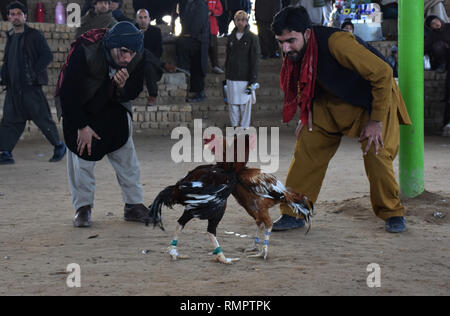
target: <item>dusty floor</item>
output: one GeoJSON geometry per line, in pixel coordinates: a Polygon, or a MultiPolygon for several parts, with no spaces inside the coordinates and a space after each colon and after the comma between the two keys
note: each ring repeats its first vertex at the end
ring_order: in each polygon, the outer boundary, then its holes
{"type": "MultiPolygon", "coordinates": [[[[191,256],[190,260],[171,262],[166,252],[181,209],[162,211],[167,232],[123,221],[123,207],[119,187],[107,158],[96,166],[97,186],[96,204],[93,215],[94,225],[89,229],[76,229],[71,226],[73,213],[67,180],[65,163],[53,164],[46,163],[52,149],[44,140],[22,141],[15,151],[16,165],[0,167],[0,295],[82,295],[303,295],[312,294],[401,295],[405,294],[450,295],[450,162],[450,138],[433,137],[426,139],[426,192],[422,197],[406,201],[408,228],[402,235],[392,235],[385,232],[383,222],[375,218],[369,205],[368,188],[359,147],[356,141],[346,138],[330,166],[316,210],[312,231],[307,235],[301,230],[272,234],[269,260],[249,259],[241,251],[251,244],[251,239],[227,235],[225,231],[254,235],[255,227],[254,222],[231,197],[227,212],[218,229],[218,238],[227,257],[241,257],[241,261],[231,266],[220,265],[213,261],[210,242],[205,234],[207,223],[199,221],[189,223],[180,239],[180,252],[191,256]],[[81,290],[66,287],[66,266],[75,262],[81,266],[81,290]],[[377,263],[381,268],[381,288],[368,288],[366,281],[368,276],[367,265],[377,263]],[[432,217],[435,210],[447,214],[443,220],[432,217]]],[[[175,142],[162,137],[149,137],[137,135],[136,145],[141,163],[146,203],[150,203],[162,188],[173,183],[193,168],[194,164],[173,164],[170,159],[170,147],[175,142]]],[[[290,134],[282,134],[280,170],[276,175],[284,182],[294,145],[294,137],[290,134]]],[[[278,217],[278,208],[271,211],[273,218],[278,217]]]]}

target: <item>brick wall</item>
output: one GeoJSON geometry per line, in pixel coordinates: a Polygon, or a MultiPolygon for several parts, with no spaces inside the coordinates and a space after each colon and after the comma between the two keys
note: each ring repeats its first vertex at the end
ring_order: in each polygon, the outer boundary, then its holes
{"type": "Polygon", "coordinates": [[[444,0],[444,4],[446,8],[448,15],[450,12],[450,0],[444,0]]]}

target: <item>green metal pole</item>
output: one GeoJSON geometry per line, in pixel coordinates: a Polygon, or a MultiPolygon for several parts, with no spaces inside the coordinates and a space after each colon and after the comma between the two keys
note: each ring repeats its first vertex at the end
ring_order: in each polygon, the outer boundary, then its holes
{"type": "Polygon", "coordinates": [[[425,189],[424,185],[425,181],[424,172],[424,0],[399,0],[399,15],[398,19],[399,27],[399,85],[410,115],[413,124],[410,126],[401,126],[400,151],[399,159],[400,165],[400,187],[401,195],[407,197],[415,197],[423,193],[425,189]]]}

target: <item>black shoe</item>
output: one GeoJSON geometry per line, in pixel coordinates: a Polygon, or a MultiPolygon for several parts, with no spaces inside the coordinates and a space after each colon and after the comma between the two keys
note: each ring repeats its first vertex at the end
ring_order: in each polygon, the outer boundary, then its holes
{"type": "Polygon", "coordinates": [[[299,228],[301,228],[305,226],[306,222],[304,219],[299,219],[283,214],[273,223],[273,227],[272,230],[275,231],[284,231],[299,228]]]}
{"type": "Polygon", "coordinates": [[[392,217],[387,220],[386,223],[385,227],[387,232],[394,233],[401,233],[405,231],[406,229],[406,221],[404,217],[392,217]]]}
{"type": "Polygon", "coordinates": [[[87,227],[91,227],[92,223],[91,222],[91,207],[89,206],[83,206],[76,211],[76,214],[73,220],[73,223],[74,227],[82,228],[87,227]]]}
{"type": "Polygon", "coordinates": [[[204,101],[206,99],[206,95],[205,95],[204,91],[200,91],[202,92],[196,93],[193,97],[187,98],[187,100],[186,101],[190,103],[196,103],[204,101]]]}
{"type": "Polygon", "coordinates": [[[0,154],[0,165],[3,165],[14,164],[15,162],[11,153],[5,151],[0,154]]]}
{"type": "Polygon", "coordinates": [[[125,221],[136,222],[140,222],[145,223],[148,218],[149,209],[142,204],[133,204],[135,205],[126,204],[124,208],[124,217],[125,221]]]}
{"type": "Polygon", "coordinates": [[[66,154],[67,150],[67,148],[65,144],[61,143],[60,145],[55,146],[54,151],[53,157],[48,161],[50,162],[58,162],[62,160],[66,154]]]}

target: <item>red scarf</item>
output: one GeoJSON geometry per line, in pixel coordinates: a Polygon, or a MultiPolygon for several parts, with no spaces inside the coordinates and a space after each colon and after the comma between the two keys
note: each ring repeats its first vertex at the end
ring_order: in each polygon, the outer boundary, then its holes
{"type": "Polygon", "coordinates": [[[311,109],[312,100],[314,96],[315,84],[317,75],[318,46],[314,31],[311,29],[311,35],[308,41],[305,54],[300,67],[289,58],[285,56],[280,75],[281,87],[285,95],[284,99],[283,118],[284,123],[291,121],[295,114],[297,109],[297,106],[300,107],[300,119],[303,124],[306,125],[308,121],[308,117],[311,109]]]}
{"type": "Polygon", "coordinates": [[[65,62],[61,69],[58,79],[57,88],[56,86],[55,96],[58,96],[64,77],[65,70],[67,69],[70,58],[76,48],[81,44],[89,45],[97,42],[102,39],[109,30],[110,29],[94,29],[90,30],[83,34],[75,40],[72,44],[65,62]]]}

